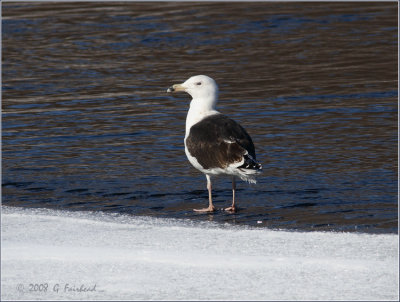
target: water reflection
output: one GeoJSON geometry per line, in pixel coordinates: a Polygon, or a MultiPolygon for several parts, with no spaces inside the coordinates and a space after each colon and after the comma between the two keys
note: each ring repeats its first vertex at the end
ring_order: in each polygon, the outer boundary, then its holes
{"type": "MultiPolygon", "coordinates": [[[[397,135],[397,5],[392,3],[167,3],[157,6],[153,3],[33,3],[3,3],[3,121],[3,202],[8,205],[86,210],[99,210],[165,217],[179,217],[282,228],[352,230],[394,233],[397,229],[397,135]],[[241,211],[234,216],[221,212],[211,216],[195,214],[192,210],[207,201],[204,177],[188,165],[183,148],[184,124],[189,100],[188,96],[171,97],[165,94],[166,88],[195,74],[208,74],[220,84],[221,96],[219,109],[243,124],[255,141],[258,157],[266,169],[257,186],[239,185],[238,200],[241,211]]],[[[215,200],[218,207],[229,205],[230,191],[229,180],[221,178],[215,184],[215,200]]]]}

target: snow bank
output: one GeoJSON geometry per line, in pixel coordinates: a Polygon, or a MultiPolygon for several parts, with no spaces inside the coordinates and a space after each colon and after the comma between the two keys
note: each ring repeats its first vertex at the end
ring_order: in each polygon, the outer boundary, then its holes
{"type": "Polygon", "coordinates": [[[39,209],[22,209],[2,206],[2,299],[7,300],[150,300],[326,300],[372,300],[377,299],[398,300],[398,236],[393,234],[378,235],[366,234],[319,232],[292,232],[219,225],[211,222],[195,223],[189,220],[162,219],[86,212],[69,212],[39,209]]]}

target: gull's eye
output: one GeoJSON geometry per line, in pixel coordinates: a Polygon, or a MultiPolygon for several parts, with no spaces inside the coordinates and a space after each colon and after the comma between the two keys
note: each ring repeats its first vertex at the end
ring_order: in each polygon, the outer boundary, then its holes
{"type": "Polygon", "coordinates": [[[197,82],[196,85],[201,85],[202,83],[201,82],[197,82]]]}

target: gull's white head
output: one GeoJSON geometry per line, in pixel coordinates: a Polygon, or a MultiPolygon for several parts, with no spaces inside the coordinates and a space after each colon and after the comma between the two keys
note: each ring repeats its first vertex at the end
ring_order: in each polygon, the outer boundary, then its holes
{"type": "Polygon", "coordinates": [[[182,84],[176,84],[168,88],[167,92],[177,92],[182,91],[186,92],[192,96],[192,101],[191,106],[198,106],[205,107],[210,110],[214,108],[218,99],[218,87],[215,81],[211,78],[207,76],[203,75],[198,75],[191,77],[182,84]]]}

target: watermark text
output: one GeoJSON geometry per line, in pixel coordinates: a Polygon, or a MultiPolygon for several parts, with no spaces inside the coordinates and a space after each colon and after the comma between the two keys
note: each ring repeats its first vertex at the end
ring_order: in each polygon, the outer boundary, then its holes
{"type": "Polygon", "coordinates": [[[64,293],[87,293],[94,292],[98,291],[97,285],[96,283],[92,284],[83,284],[85,283],[80,284],[74,283],[50,283],[45,282],[41,283],[30,283],[26,284],[20,283],[16,285],[16,290],[21,293],[49,293],[49,292],[61,294],[64,293]]]}

